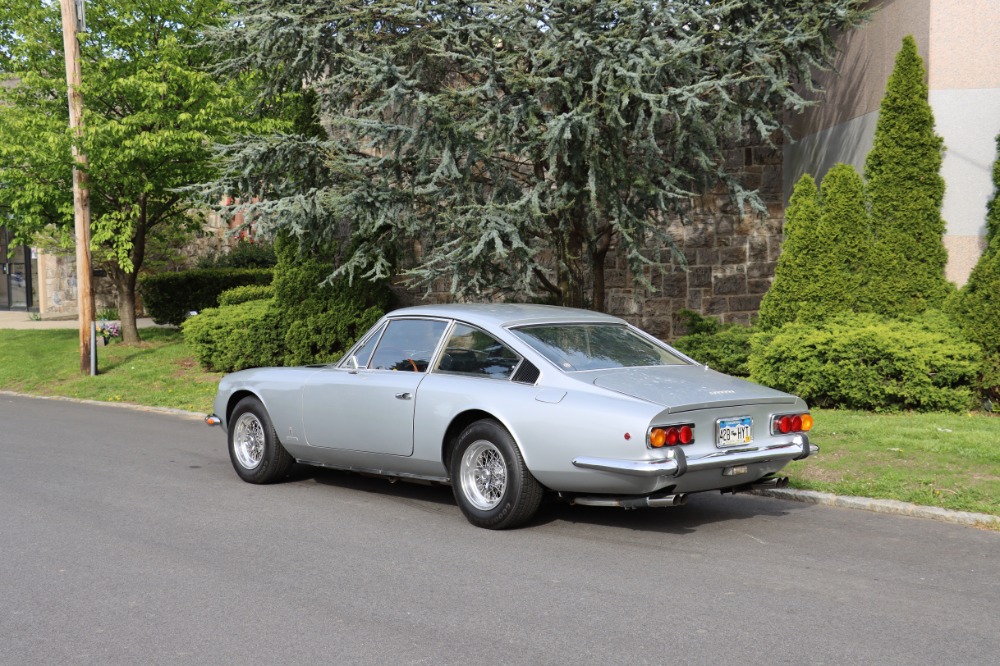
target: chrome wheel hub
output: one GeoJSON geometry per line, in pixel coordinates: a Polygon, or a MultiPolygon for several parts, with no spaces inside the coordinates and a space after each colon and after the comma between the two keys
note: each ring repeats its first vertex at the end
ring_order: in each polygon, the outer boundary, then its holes
{"type": "Polygon", "coordinates": [[[244,413],[236,422],[233,432],[233,447],[236,459],[242,467],[248,470],[254,469],[260,465],[264,452],[265,438],[263,426],[260,420],[253,413],[244,413]]]}
{"type": "Polygon", "coordinates": [[[507,469],[501,453],[490,441],[478,440],[466,449],[461,462],[460,483],[464,496],[479,510],[490,510],[496,507],[502,499],[507,486],[507,469]]]}

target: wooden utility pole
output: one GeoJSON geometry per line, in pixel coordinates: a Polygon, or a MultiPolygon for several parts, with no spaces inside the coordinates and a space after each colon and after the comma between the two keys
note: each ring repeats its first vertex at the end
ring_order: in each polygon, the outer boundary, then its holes
{"type": "MultiPolygon", "coordinates": [[[[80,368],[82,374],[92,373],[91,358],[91,330],[95,314],[91,280],[89,188],[87,182],[87,158],[74,142],[72,151],[74,157],[73,184],[76,254],[77,292],[79,312],[80,368]]],[[[80,90],[81,80],[80,47],[76,34],[80,28],[76,3],[84,0],[61,0],[64,47],[69,106],[69,126],[78,140],[82,135],[83,102],[80,90]]]]}

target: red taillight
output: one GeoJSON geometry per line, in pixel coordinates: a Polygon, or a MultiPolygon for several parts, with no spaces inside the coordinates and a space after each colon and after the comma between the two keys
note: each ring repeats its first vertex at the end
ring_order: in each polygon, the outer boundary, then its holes
{"type": "Polygon", "coordinates": [[[786,434],[798,432],[803,432],[811,430],[814,421],[809,413],[803,414],[791,414],[775,417],[773,421],[772,434],[786,434]]]}
{"type": "Polygon", "coordinates": [[[683,425],[679,430],[679,440],[682,445],[690,444],[693,440],[693,429],[688,425],[683,425]]]}
{"type": "Polygon", "coordinates": [[[659,448],[666,446],[686,445],[694,442],[693,424],[681,424],[677,425],[657,427],[650,430],[648,438],[648,443],[651,448],[659,448]]]}

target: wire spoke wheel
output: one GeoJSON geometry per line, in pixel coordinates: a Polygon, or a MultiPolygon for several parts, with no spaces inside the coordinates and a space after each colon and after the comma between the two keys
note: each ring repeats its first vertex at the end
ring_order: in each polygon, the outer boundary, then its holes
{"type": "Polygon", "coordinates": [[[465,450],[461,463],[460,482],[466,497],[476,508],[486,511],[494,508],[501,502],[507,487],[507,467],[500,450],[492,443],[485,440],[477,440],[465,450]]]}
{"type": "Polygon", "coordinates": [[[233,449],[236,459],[242,467],[248,470],[256,469],[263,459],[265,446],[265,432],[262,424],[255,414],[248,412],[241,415],[234,426],[233,441],[233,449]]]}

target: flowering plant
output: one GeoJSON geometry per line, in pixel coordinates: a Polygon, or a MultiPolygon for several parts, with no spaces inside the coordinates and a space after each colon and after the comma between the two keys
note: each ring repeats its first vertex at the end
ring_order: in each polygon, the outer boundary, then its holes
{"type": "Polygon", "coordinates": [[[121,336],[120,323],[116,321],[110,321],[102,320],[96,324],[96,333],[102,337],[106,346],[112,338],[118,338],[121,336]]]}

